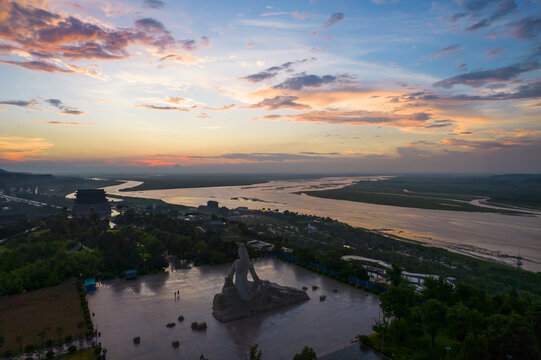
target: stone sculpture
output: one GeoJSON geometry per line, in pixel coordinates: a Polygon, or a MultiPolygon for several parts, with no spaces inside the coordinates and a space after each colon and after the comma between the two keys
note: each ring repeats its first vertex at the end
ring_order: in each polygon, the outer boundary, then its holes
{"type": "Polygon", "coordinates": [[[225,280],[223,288],[221,293],[215,295],[213,303],[213,315],[218,321],[226,322],[251,316],[257,313],[273,310],[286,306],[296,304],[310,299],[305,291],[283,286],[264,280],[259,279],[251,262],[247,251],[245,245],[241,243],[238,250],[239,258],[233,264],[225,280]],[[249,273],[254,281],[248,281],[248,273],[249,273]],[[232,281],[234,276],[235,282],[232,281]]]}

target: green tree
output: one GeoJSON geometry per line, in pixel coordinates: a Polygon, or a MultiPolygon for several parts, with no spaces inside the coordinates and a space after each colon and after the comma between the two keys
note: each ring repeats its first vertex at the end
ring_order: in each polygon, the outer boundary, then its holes
{"type": "Polygon", "coordinates": [[[448,282],[445,278],[440,276],[439,278],[429,277],[424,279],[423,285],[424,289],[422,293],[423,298],[427,300],[430,299],[436,299],[442,302],[442,303],[451,304],[454,298],[454,289],[452,284],[448,282]]]}
{"type": "Polygon", "coordinates": [[[380,296],[380,306],[385,317],[386,318],[396,317],[400,319],[408,316],[412,307],[416,305],[418,301],[414,290],[411,286],[407,285],[405,286],[393,287],[387,292],[380,296]]]}
{"type": "Polygon", "coordinates": [[[530,360],[539,360],[540,354],[537,342],[534,335],[533,324],[525,318],[515,313],[510,315],[494,314],[489,319],[487,330],[487,336],[491,355],[491,359],[507,359],[507,355],[511,355],[513,359],[530,360]]]}
{"type": "Polygon", "coordinates": [[[423,322],[427,327],[430,334],[431,335],[432,345],[434,345],[435,339],[436,334],[438,329],[443,327],[445,323],[446,312],[446,308],[444,304],[438,300],[434,299],[429,299],[422,305],[421,309],[421,313],[423,322]]]}
{"type": "Polygon", "coordinates": [[[249,354],[250,358],[248,359],[253,360],[261,360],[262,354],[262,353],[259,349],[259,345],[257,344],[250,346],[250,352],[249,354]]]}
{"type": "Polygon", "coordinates": [[[325,253],[322,257],[319,263],[328,269],[338,270],[344,265],[344,261],[341,258],[342,254],[339,252],[335,250],[330,250],[325,253]]]}
{"type": "Polygon", "coordinates": [[[448,309],[447,318],[448,329],[451,336],[460,341],[464,341],[464,340],[468,333],[475,333],[484,327],[483,315],[477,310],[468,308],[461,303],[457,303],[452,307],[448,309]]]}
{"type": "Polygon", "coordinates": [[[317,360],[317,357],[315,352],[311,347],[305,346],[300,354],[296,354],[293,358],[293,360],[317,360]]]}
{"type": "Polygon", "coordinates": [[[460,347],[458,354],[458,359],[463,360],[488,360],[490,355],[489,353],[487,340],[485,336],[474,333],[469,333],[465,338],[460,347]]]}
{"type": "Polygon", "coordinates": [[[402,281],[402,269],[399,265],[395,264],[392,264],[392,268],[387,270],[387,274],[392,285],[394,286],[398,286],[402,281]]]}
{"type": "Polygon", "coordinates": [[[342,267],[340,271],[340,275],[343,277],[354,276],[362,280],[369,280],[369,276],[361,261],[354,260],[350,260],[345,263],[342,267]]]}

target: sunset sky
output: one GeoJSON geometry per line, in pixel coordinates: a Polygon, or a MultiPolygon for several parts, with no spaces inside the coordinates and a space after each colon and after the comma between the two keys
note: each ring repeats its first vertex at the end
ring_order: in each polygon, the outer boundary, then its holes
{"type": "Polygon", "coordinates": [[[215,171],[367,173],[396,172],[541,172],[541,1],[497,0],[415,1],[380,0],[328,1],[179,1],[175,0],[93,1],[0,1],[0,165],[2,169],[47,172],[86,171],[180,172],[215,171]]]}

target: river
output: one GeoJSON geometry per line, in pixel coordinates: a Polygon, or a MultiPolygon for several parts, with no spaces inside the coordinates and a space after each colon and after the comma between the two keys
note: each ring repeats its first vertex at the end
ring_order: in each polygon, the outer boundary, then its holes
{"type": "Polygon", "coordinates": [[[209,200],[214,200],[229,208],[244,206],[253,209],[271,208],[336,219],[353,226],[358,226],[390,235],[448,249],[452,251],[503,262],[513,265],[519,252],[523,260],[525,270],[541,271],[541,216],[535,214],[513,215],[493,213],[434,210],[391,206],[321,198],[295,193],[301,191],[339,188],[361,180],[378,180],[384,177],[327,177],[329,178],[275,181],[247,186],[233,186],[121,192],[118,190],[132,187],[142,183],[137,181],[127,181],[123,184],[104,188],[108,194],[157,199],[170,203],[191,206],[203,205],[209,200]]]}

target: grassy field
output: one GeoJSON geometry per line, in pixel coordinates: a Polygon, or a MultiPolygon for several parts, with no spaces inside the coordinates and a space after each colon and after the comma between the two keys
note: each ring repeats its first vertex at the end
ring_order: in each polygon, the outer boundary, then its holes
{"type": "Polygon", "coordinates": [[[509,212],[504,210],[497,210],[475,206],[464,202],[460,202],[452,199],[415,195],[386,193],[362,191],[362,190],[353,186],[338,189],[319,191],[313,191],[303,192],[308,195],[318,197],[352,201],[395,206],[418,208],[438,210],[464,211],[487,212],[509,212]]]}
{"type": "Polygon", "coordinates": [[[8,349],[15,351],[20,350],[22,345],[37,345],[41,342],[55,338],[64,337],[72,334],[76,336],[87,329],[83,326],[80,330],[80,324],[85,324],[78,291],[74,283],[69,281],[62,285],[46,288],[8,297],[0,300],[0,334],[4,339],[4,343],[0,349],[0,353],[8,349]]]}
{"type": "Polygon", "coordinates": [[[480,207],[467,203],[467,201],[483,198],[488,198],[493,205],[499,205],[525,207],[539,210],[541,201],[541,175],[508,175],[486,176],[407,175],[409,176],[398,176],[380,181],[362,181],[339,189],[318,191],[309,191],[305,193],[311,196],[395,206],[442,210],[512,213],[513,209],[505,210],[498,210],[480,207]]]}

